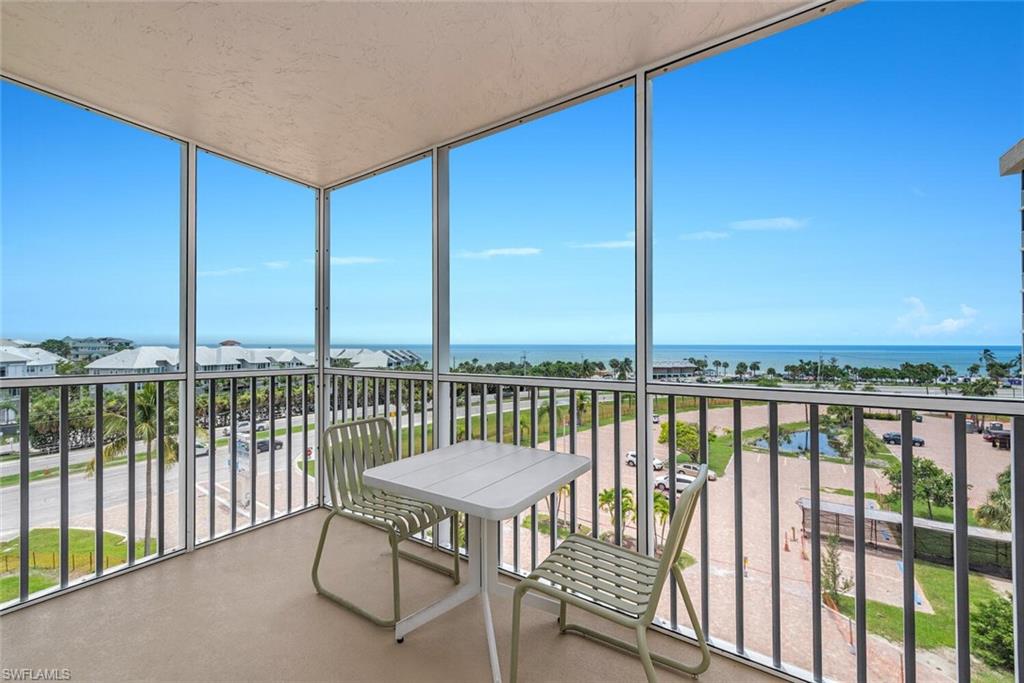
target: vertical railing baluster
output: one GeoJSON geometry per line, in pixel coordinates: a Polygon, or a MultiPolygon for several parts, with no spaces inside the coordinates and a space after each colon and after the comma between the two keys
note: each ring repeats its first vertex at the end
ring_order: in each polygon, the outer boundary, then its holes
{"type": "Polygon", "coordinates": [[[855,510],[855,583],[856,675],[858,683],[865,683],[867,678],[866,581],[865,507],[865,477],[864,412],[862,407],[854,406],[853,411],[854,500],[855,510]]]}
{"type": "Polygon", "coordinates": [[[216,440],[217,416],[216,391],[217,380],[210,378],[208,393],[209,398],[208,413],[208,487],[209,540],[213,540],[216,534],[215,522],[216,518],[216,440]]]}
{"type": "Polygon", "coordinates": [[[134,565],[136,557],[135,511],[136,503],[136,450],[135,446],[136,438],[136,419],[135,402],[136,387],[134,381],[127,384],[127,406],[126,434],[128,449],[128,565],[134,565]]]}
{"type": "MultiPolygon", "coordinates": [[[[711,638],[709,619],[710,610],[709,599],[710,590],[709,585],[709,532],[708,487],[705,485],[700,495],[701,522],[700,527],[701,549],[700,571],[701,591],[701,613],[702,627],[705,637],[711,638]]],[[[699,463],[703,465],[708,465],[708,409],[706,397],[700,397],[698,405],[699,463]]],[[[670,474],[670,479],[675,480],[675,469],[670,474]]]]}
{"type": "MultiPolygon", "coordinates": [[[[373,399],[372,416],[377,418],[378,414],[380,401],[379,390],[379,378],[374,376],[372,393],[373,399]]],[[[384,383],[384,401],[385,415],[389,417],[390,411],[390,402],[389,379],[385,378],[384,383]]]]}
{"type": "Polygon", "coordinates": [[[293,499],[292,488],[293,486],[292,471],[294,467],[293,458],[293,430],[292,426],[293,410],[293,384],[292,375],[286,376],[286,420],[287,428],[286,451],[287,463],[286,474],[287,492],[286,496],[288,513],[292,511],[293,499]]]}
{"type": "Polygon", "coordinates": [[[104,428],[104,411],[105,407],[104,388],[102,384],[96,384],[95,389],[94,430],[94,450],[95,464],[94,468],[95,486],[95,504],[96,530],[94,546],[95,564],[95,574],[98,578],[103,575],[104,563],[104,463],[103,452],[104,440],[103,436],[104,428]]]}
{"type": "Polygon", "coordinates": [[[1024,672],[1024,417],[1013,417],[1012,422],[1010,466],[1011,478],[1011,522],[1012,580],[1014,644],[1014,671],[1024,672]]]}
{"type": "Polygon", "coordinates": [[[68,466],[69,468],[69,388],[66,384],[59,389],[59,458],[60,480],[60,506],[59,517],[60,521],[59,540],[60,567],[59,572],[60,588],[67,588],[69,580],[69,524],[70,492],[68,466]]]}
{"type": "Polygon", "coordinates": [[[458,385],[452,382],[448,393],[450,406],[448,411],[449,423],[449,444],[454,444],[458,441],[457,436],[457,401],[458,385]]]}
{"type": "MultiPolygon", "coordinates": [[[[274,519],[276,515],[276,419],[276,380],[275,376],[269,376],[268,404],[270,441],[269,451],[270,463],[269,503],[270,509],[270,519],[274,519]]],[[[333,420],[337,419],[337,407],[338,395],[337,378],[333,378],[332,392],[333,420]]]]}
{"type": "Polygon", "coordinates": [[[21,602],[27,600],[29,593],[30,513],[29,488],[30,480],[30,396],[31,388],[22,386],[19,390],[19,502],[20,506],[19,515],[19,597],[21,602]]]}
{"type": "Polygon", "coordinates": [[[473,436],[471,421],[472,384],[466,381],[464,392],[464,432],[466,440],[472,440],[473,436]]]}
{"type": "Polygon", "coordinates": [[[811,554],[812,632],[812,673],[816,683],[820,683],[822,679],[822,629],[821,574],[820,521],[820,431],[819,408],[818,404],[810,404],[808,408],[809,414],[810,482],[811,518],[811,554]]]}
{"type": "Polygon", "coordinates": [[[338,402],[338,393],[337,388],[338,378],[334,376],[328,376],[328,384],[330,388],[330,394],[328,404],[330,411],[332,424],[337,420],[338,402]]]}
{"type": "Polygon", "coordinates": [[[954,413],[953,491],[955,614],[955,634],[957,679],[959,683],[965,683],[971,680],[969,579],[968,530],[968,497],[966,427],[966,419],[964,413],[954,413]]]}
{"type": "MultiPolygon", "coordinates": [[[[578,397],[575,389],[570,389],[569,394],[568,416],[569,430],[569,452],[576,455],[577,447],[577,432],[578,426],[576,421],[578,405],[577,404],[578,397]]],[[[577,533],[577,487],[575,478],[570,484],[569,497],[570,521],[569,534],[577,533]]]]}
{"type": "Polygon", "coordinates": [[[428,382],[425,380],[421,380],[420,385],[421,390],[420,395],[420,453],[426,453],[428,449],[427,431],[428,429],[427,410],[428,400],[428,382]]]}
{"type": "MultiPolygon", "coordinates": [[[[495,385],[495,405],[496,443],[502,444],[504,440],[503,435],[504,422],[503,415],[503,385],[495,385]]],[[[503,540],[504,520],[497,524],[497,562],[499,567],[502,567],[503,553],[503,540]]]]}
{"type": "Polygon", "coordinates": [[[742,405],[741,400],[733,400],[733,423],[732,432],[733,442],[732,455],[734,486],[733,498],[734,508],[734,553],[735,629],[736,651],[741,654],[745,652],[744,635],[744,592],[745,564],[743,529],[743,510],[742,405]]]}
{"type": "MultiPolygon", "coordinates": [[[[670,519],[674,517],[676,508],[677,488],[676,475],[677,441],[676,409],[674,396],[667,396],[668,406],[667,416],[668,424],[668,467],[669,475],[668,482],[670,519]]],[[[669,580],[670,584],[670,616],[672,629],[678,628],[677,585],[674,574],[670,574],[669,580]]]]}
{"type": "Polygon", "coordinates": [[[597,390],[591,390],[591,418],[590,422],[591,442],[591,469],[590,473],[591,483],[591,517],[592,527],[591,534],[593,538],[599,538],[599,514],[598,499],[599,495],[598,470],[598,443],[599,408],[598,403],[599,395],[597,390]]]}
{"type": "MultiPolygon", "coordinates": [[[[162,380],[156,383],[157,399],[157,507],[157,556],[163,556],[165,547],[165,476],[166,458],[165,437],[166,425],[165,384],[162,380]]],[[[187,443],[185,448],[179,448],[179,453],[189,454],[194,448],[194,443],[190,450],[187,443]]],[[[152,459],[152,454],[147,452],[147,459],[152,459]]]]}
{"type": "MultiPolygon", "coordinates": [[[[530,411],[529,415],[530,423],[530,444],[531,448],[536,448],[538,444],[538,419],[537,388],[532,386],[529,389],[530,411]]],[[[531,507],[531,570],[536,568],[538,559],[537,505],[535,502],[531,507]]]]}
{"type": "Polygon", "coordinates": [[[903,573],[903,670],[905,683],[914,683],[916,679],[916,621],[915,617],[916,603],[915,568],[914,563],[915,543],[913,477],[913,412],[905,409],[901,411],[901,532],[903,573]]]}
{"type": "MultiPolygon", "coordinates": [[[[303,466],[302,471],[303,507],[308,507],[309,503],[308,490],[308,469],[310,450],[309,445],[308,414],[308,388],[310,375],[303,374],[302,377],[302,393],[301,400],[302,422],[302,450],[303,466]]],[[[364,401],[364,414],[365,412],[365,383],[363,387],[364,401]]]]}
{"type": "MultiPolygon", "coordinates": [[[[513,443],[517,446],[521,444],[520,413],[520,387],[517,385],[513,385],[513,399],[512,432],[513,443]]],[[[520,569],[520,518],[518,512],[513,518],[513,539],[514,543],[513,556],[514,569],[517,574],[520,569]]]]}
{"type": "MultiPolygon", "coordinates": [[[[395,431],[394,435],[395,443],[393,444],[396,458],[401,460],[402,454],[402,440],[401,436],[402,416],[402,382],[399,380],[395,380],[395,393],[396,397],[395,406],[395,431]]],[[[386,417],[390,422],[390,404],[386,409],[386,417]]],[[[385,385],[387,386],[389,380],[385,379],[385,385]]],[[[390,402],[390,396],[388,396],[388,402],[390,402]]]]}
{"type": "MultiPolygon", "coordinates": [[[[368,400],[368,378],[364,376],[361,380],[361,395],[362,417],[365,420],[368,416],[367,404],[368,400]]],[[[374,403],[376,407],[377,402],[376,397],[374,403]]]]}
{"type": "Polygon", "coordinates": [[[770,478],[770,512],[771,568],[772,651],[773,663],[776,668],[781,667],[781,623],[780,554],[779,485],[779,463],[778,404],[774,400],[768,404],[769,412],[769,456],[770,478]]]}
{"type": "Polygon", "coordinates": [[[412,380],[407,380],[407,423],[408,424],[406,436],[407,440],[407,456],[412,456],[414,453],[414,435],[415,395],[414,384],[412,380]]]}
{"type": "Polygon", "coordinates": [[[257,379],[254,375],[250,380],[250,405],[249,410],[250,416],[249,463],[250,495],[249,500],[250,526],[255,526],[257,522],[257,473],[258,451],[257,426],[257,379]]]}
{"type": "MultiPolygon", "coordinates": [[[[556,451],[557,425],[556,412],[557,412],[555,387],[549,388],[548,405],[549,450],[556,451]]],[[[549,552],[554,552],[558,533],[558,524],[557,497],[561,494],[558,492],[551,492],[549,499],[549,552]]]]}
{"type": "Polygon", "coordinates": [[[480,384],[480,404],[479,408],[480,428],[480,439],[486,441],[487,439],[487,431],[486,408],[488,393],[488,384],[480,384]]]}
{"type": "MultiPolygon", "coordinates": [[[[621,396],[620,392],[616,391],[613,394],[613,451],[614,473],[614,539],[616,545],[621,546],[623,526],[621,460],[621,396]]],[[[638,468],[645,456],[637,453],[638,468]]],[[[637,426],[638,430],[646,426],[637,426]]]]}

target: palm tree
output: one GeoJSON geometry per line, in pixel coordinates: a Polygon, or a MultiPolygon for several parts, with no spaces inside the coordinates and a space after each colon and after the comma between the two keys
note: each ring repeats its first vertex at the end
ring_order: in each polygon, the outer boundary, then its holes
{"type": "Polygon", "coordinates": [[[760,371],[761,365],[759,361],[754,361],[749,364],[749,369],[752,374],[756,377],[757,373],[760,371]]]}
{"type": "Polygon", "coordinates": [[[1009,466],[997,476],[997,488],[988,493],[986,502],[977,507],[976,518],[982,526],[1004,531],[1010,531],[1012,522],[1012,505],[1010,493],[1011,480],[1009,466]]]}
{"type": "Polygon", "coordinates": [[[599,494],[598,499],[598,508],[609,514],[612,520],[612,524],[613,528],[617,525],[615,505],[615,492],[613,488],[602,489],[599,494]]]}
{"type": "Polygon", "coordinates": [[[723,374],[727,374],[728,369],[730,365],[728,361],[723,361],[721,365],[722,365],[723,374]]]}
{"type": "Polygon", "coordinates": [[[665,528],[671,513],[670,502],[665,494],[660,491],[655,491],[653,497],[653,512],[659,527],[659,543],[663,546],[665,538],[665,528]]]}
{"type": "Polygon", "coordinates": [[[977,362],[973,364],[969,365],[967,369],[968,373],[971,378],[975,377],[979,373],[981,366],[977,362]]]}
{"type": "MultiPolygon", "coordinates": [[[[127,417],[120,413],[104,413],[104,439],[106,443],[102,452],[104,463],[125,455],[129,445],[129,438],[133,440],[141,438],[145,444],[146,468],[146,481],[144,531],[144,556],[150,553],[150,540],[152,533],[152,508],[153,488],[152,473],[154,456],[153,443],[158,439],[158,407],[156,383],[145,383],[135,396],[135,434],[127,435],[127,417]]],[[[163,445],[165,456],[165,467],[169,467],[178,461],[178,443],[175,435],[178,417],[176,402],[166,401],[164,405],[164,416],[165,428],[163,438],[163,445]]],[[[95,466],[95,457],[90,464],[90,472],[95,466]]]]}
{"type": "Polygon", "coordinates": [[[719,373],[719,371],[722,366],[722,362],[720,360],[716,359],[712,362],[713,367],[715,368],[715,371],[716,377],[719,373]]]}
{"type": "Polygon", "coordinates": [[[583,415],[589,403],[590,397],[590,393],[585,391],[579,391],[577,394],[577,402],[576,406],[577,412],[576,418],[577,422],[577,426],[581,426],[583,421],[583,415]]]}

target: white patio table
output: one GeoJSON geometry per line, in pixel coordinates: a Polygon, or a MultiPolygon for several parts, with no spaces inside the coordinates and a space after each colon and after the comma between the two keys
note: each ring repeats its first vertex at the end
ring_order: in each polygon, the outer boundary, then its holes
{"type": "Polygon", "coordinates": [[[500,521],[512,517],[590,469],[589,458],[520,446],[473,440],[460,443],[365,470],[363,474],[364,482],[369,486],[461,511],[469,517],[468,537],[469,575],[465,582],[445,598],[400,620],[395,627],[395,639],[401,642],[408,633],[429,622],[476,595],[481,596],[493,680],[497,683],[501,681],[489,596],[499,589],[497,533],[500,521]]]}

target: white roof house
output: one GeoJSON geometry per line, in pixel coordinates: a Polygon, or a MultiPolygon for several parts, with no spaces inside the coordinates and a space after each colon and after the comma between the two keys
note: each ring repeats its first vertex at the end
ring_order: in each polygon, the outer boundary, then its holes
{"type": "Polygon", "coordinates": [[[98,359],[90,363],[86,367],[88,373],[93,375],[136,374],[164,372],[177,370],[179,359],[178,349],[162,346],[142,346],[136,348],[123,350],[98,359]]]}
{"type": "MultiPolygon", "coordinates": [[[[315,354],[303,353],[284,348],[247,348],[239,346],[229,345],[216,347],[196,346],[196,363],[198,371],[209,372],[240,370],[291,368],[310,367],[315,365],[315,354]]],[[[174,371],[179,369],[179,349],[163,346],[141,346],[136,348],[120,351],[94,361],[85,367],[90,374],[97,375],[149,373],[174,371]]]]}
{"type": "Polygon", "coordinates": [[[353,368],[393,368],[423,361],[419,355],[411,351],[400,349],[383,349],[377,350],[362,348],[332,348],[329,355],[333,365],[339,360],[347,360],[353,368]]]}
{"type": "Polygon", "coordinates": [[[0,376],[9,377],[38,376],[55,375],[57,371],[57,364],[64,359],[60,356],[38,347],[26,347],[6,345],[0,345],[0,376]]]}

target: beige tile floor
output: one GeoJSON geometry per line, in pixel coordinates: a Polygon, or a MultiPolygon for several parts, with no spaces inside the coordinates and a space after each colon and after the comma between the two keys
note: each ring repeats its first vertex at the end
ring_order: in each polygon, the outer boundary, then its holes
{"type": "MultiPolygon", "coordinates": [[[[69,668],[73,680],[236,681],[331,680],[346,681],[486,681],[490,676],[479,604],[474,599],[412,634],[398,646],[387,629],[378,628],[315,594],[308,572],[324,511],[313,511],[13,613],[0,619],[0,668],[69,668]]],[[[573,635],[559,636],[551,615],[526,608],[523,623],[521,677],[523,681],[640,681],[644,679],[638,660],[573,635]]],[[[324,582],[384,613],[390,604],[388,547],[380,532],[344,520],[334,524],[324,562],[324,582]]],[[[402,565],[403,608],[406,614],[439,598],[451,587],[446,578],[405,561],[402,565]]],[[[717,655],[703,682],[773,680],[769,675],[717,655]]],[[[511,601],[500,596],[492,601],[502,666],[507,678],[511,619],[511,601]]],[[[681,658],[696,658],[695,648],[660,634],[652,639],[652,647],[681,658]]],[[[668,671],[659,671],[660,680],[683,680],[668,671]]]]}

